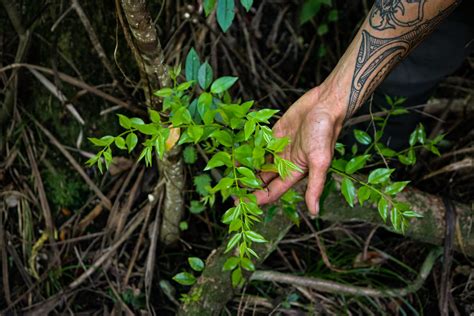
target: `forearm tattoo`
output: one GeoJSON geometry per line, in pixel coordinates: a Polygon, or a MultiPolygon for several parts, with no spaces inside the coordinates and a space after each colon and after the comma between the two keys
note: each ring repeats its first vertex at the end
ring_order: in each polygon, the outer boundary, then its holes
{"type": "Polygon", "coordinates": [[[346,118],[350,117],[365,98],[372,93],[380,82],[391,69],[397,63],[407,55],[411,49],[433,30],[456,6],[457,1],[432,18],[423,21],[424,8],[426,0],[376,0],[374,5],[369,15],[369,26],[362,31],[362,38],[355,64],[355,69],[353,74],[348,107],[346,118]],[[402,28],[408,28],[407,32],[399,36],[388,38],[377,37],[373,35],[373,31],[382,31],[388,29],[399,29],[402,28]],[[406,14],[407,10],[410,10],[410,14],[406,14]]]}

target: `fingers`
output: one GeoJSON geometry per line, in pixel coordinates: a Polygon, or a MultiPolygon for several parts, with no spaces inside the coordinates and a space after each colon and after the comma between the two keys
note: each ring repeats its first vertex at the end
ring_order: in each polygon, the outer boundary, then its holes
{"type": "Polygon", "coordinates": [[[259,175],[259,176],[263,183],[263,187],[265,187],[274,179],[278,176],[278,174],[273,172],[261,172],[259,175]]]}
{"type": "Polygon", "coordinates": [[[274,202],[289,189],[300,180],[304,177],[304,173],[294,172],[289,176],[285,179],[278,177],[274,178],[267,186],[264,190],[260,190],[255,192],[254,193],[257,199],[257,204],[266,204],[274,202]]]}
{"type": "Polygon", "coordinates": [[[323,158],[319,159],[310,161],[308,179],[308,183],[305,196],[306,203],[309,211],[312,216],[318,215],[319,211],[319,200],[323,191],[325,183],[327,170],[329,166],[330,162],[330,158],[323,158]]]}

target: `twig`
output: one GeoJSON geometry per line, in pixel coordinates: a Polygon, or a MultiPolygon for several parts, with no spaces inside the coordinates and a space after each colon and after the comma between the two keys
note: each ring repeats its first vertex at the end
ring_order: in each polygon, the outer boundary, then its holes
{"type": "Polygon", "coordinates": [[[58,78],[70,84],[80,88],[98,96],[108,101],[116,104],[133,112],[137,114],[143,114],[143,111],[135,107],[131,106],[127,103],[94,87],[89,85],[84,82],[66,74],[60,72],[56,72],[49,68],[44,67],[25,63],[16,63],[0,68],[0,73],[4,72],[8,70],[20,68],[25,67],[25,68],[34,69],[46,73],[50,75],[57,75],[58,78]]]}
{"type": "Polygon", "coordinates": [[[427,256],[420,269],[419,274],[413,283],[403,288],[391,289],[375,289],[356,286],[310,277],[305,277],[293,275],[272,271],[256,271],[251,275],[250,280],[257,281],[275,282],[289,284],[296,286],[302,286],[314,289],[318,291],[332,293],[351,295],[377,297],[401,297],[417,291],[421,288],[432,269],[437,259],[442,253],[442,248],[434,248],[427,256]]]}
{"type": "Polygon", "coordinates": [[[80,19],[99,58],[106,69],[108,71],[114,82],[122,93],[124,95],[128,97],[128,93],[119,80],[117,80],[114,69],[107,56],[103,47],[100,42],[96,33],[93,28],[91,23],[82,8],[78,0],[72,0],[71,5],[76,12],[80,19]]]}

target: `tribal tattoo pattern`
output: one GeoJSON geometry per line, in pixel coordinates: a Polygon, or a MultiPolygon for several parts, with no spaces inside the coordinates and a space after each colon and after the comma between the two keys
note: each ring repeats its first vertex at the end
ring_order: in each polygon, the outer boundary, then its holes
{"type": "Polygon", "coordinates": [[[425,5],[426,0],[376,0],[370,14],[369,21],[371,27],[377,30],[394,29],[398,26],[405,27],[413,26],[423,21],[424,3],[425,5]]]}
{"type": "MultiPolygon", "coordinates": [[[[362,31],[362,38],[355,65],[352,82],[346,119],[350,117],[355,111],[357,107],[366,97],[372,93],[380,82],[396,63],[403,59],[418,42],[426,36],[448,15],[455,9],[457,2],[442,11],[436,16],[429,20],[416,23],[412,21],[410,30],[404,34],[397,37],[389,38],[381,38],[373,35],[366,29],[362,31]]],[[[371,17],[383,14],[385,17],[385,21],[394,27],[407,26],[401,22],[393,15],[402,10],[405,2],[418,3],[421,9],[425,0],[409,0],[405,1],[393,0],[378,0],[372,10],[371,17]]],[[[382,26],[374,27],[370,22],[372,28],[379,30],[384,28],[382,26]]],[[[378,25],[389,25],[387,24],[376,24],[378,25]]],[[[423,15],[423,11],[419,14],[423,15]]]]}

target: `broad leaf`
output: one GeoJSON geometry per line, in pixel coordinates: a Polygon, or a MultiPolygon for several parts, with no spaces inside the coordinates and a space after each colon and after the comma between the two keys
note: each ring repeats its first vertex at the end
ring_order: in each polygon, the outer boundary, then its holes
{"type": "Polygon", "coordinates": [[[181,272],[174,276],[173,279],[174,280],[179,283],[183,285],[192,285],[196,282],[196,278],[191,274],[187,272],[181,272]]]}
{"type": "Polygon", "coordinates": [[[345,168],[345,172],[348,174],[352,174],[357,171],[364,167],[367,161],[370,157],[370,155],[363,155],[361,156],[357,156],[351,159],[347,164],[345,168]]]}
{"type": "Polygon", "coordinates": [[[198,272],[203,270],[205,265],[203,261],[203,260],[199,259],[201,258],[195,257],[189,257],[188,260],[188,262],[193,270],[198,271],[198,272]]]}
{"type": "Polygon", "coordinates": [[[374,170],[369,174],[368,181],[369,183],[374,184],[382,183],[388,180],[395,169],[381,168],[379,168],[374,170]]]}
{"type": "Polygon", "coordinates": [[[224,92],[230,88],[238,79],[237,77],[224,76],[219,78],[211,84],[211,93],[215,94],[219,94],[224,92]]]}
{"type": "Polygon", "coordinates": [[[213,74],[211,66],[210,66],[207,61],[200,66],[198,73],[198,81],[201,88],[205,90],[209,87],[212,82],[213,78],[213,74]]]}
{"type": "Polygon", "coordinates": [[[356,191],[353,183],[349,178],[345,177],[342,181],[341,188],[341,192],[343,195],[348,204],[352,207],[354,206],[354,202],[356,198],[356,191]]]}
{"type": "Polygon", "coordinates": [[[197,53],[194,48],[191,48],[186,58],[185,69],[185,76],[187,81],[195,80],[196,82],[198,79],[198,73],[200,66],[200,62],[199,57],[197,53]]]}
{"type": "Polygon", "coordinates": [[[233,20],[235,16],[234,8],[235,4],[234,5],[234,0],[219,0],[217,4],[217,19],[218,23],[223,31],[226,32],[232,23],[233,20]]]}

